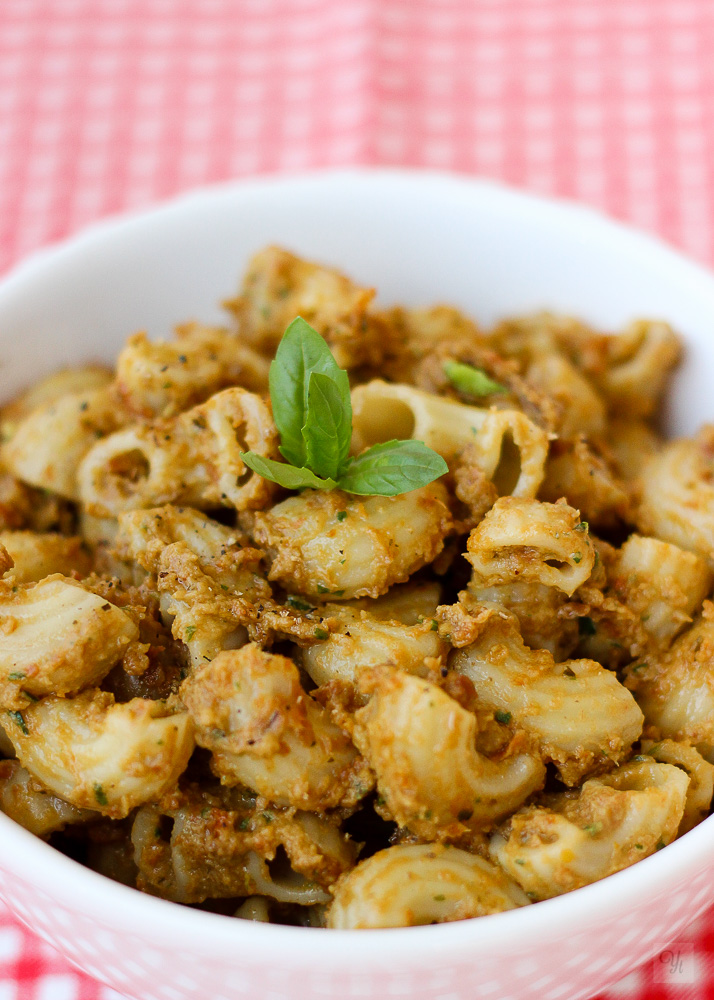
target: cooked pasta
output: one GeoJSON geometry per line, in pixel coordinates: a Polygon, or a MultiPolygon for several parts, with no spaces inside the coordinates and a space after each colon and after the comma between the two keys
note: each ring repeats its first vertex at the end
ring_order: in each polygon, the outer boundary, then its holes
{"type": "Polygon", "coordinates": [[[29,831],[107,877],[167,900],[249,921],[334,929],[402,927],[486,916],[575,890],[654,854],[710,815],[714,788],[714,427],[667,444],[653,423],[681,349],[668,324],[645,318],[607,335],[574,318],[545,313],[503,320],[489,331],[449,305],[377,308],[374,288],[278,247],[255,254],[223,327],[189,321],[160,341],[131,330],[114,368],[88,364],[43,378],[0,409],[0,810],[29,831]]]}

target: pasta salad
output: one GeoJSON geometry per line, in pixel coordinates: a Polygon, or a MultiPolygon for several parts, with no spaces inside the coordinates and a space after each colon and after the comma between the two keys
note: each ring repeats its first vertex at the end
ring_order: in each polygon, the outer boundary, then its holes
{"type": "Polygon", "coordinates": [[[253,257],[222,328],[187,321],[164,342],[131,335],[113,368],[90,364],[46,377],[0,409],[0,809],[26,829],[97,872],[163,899],[245,919],[339,929],[394,927],[458,920],[525,906],[590,884],[658,851],[709,815],[714,789],[714,453],[714,426],[689,439],[664,442],[655,420],[681,347],[665,322],[638,319],[617,334],[602,334],[573,318],[545,313],[507,319],[486,331],[454,307],[380,308],[369,289],[331,268],[270,246],[253,257]]]}

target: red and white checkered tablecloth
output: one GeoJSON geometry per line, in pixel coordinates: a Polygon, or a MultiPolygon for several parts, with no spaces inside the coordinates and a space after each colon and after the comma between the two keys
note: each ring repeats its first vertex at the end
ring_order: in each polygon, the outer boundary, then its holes
{"type": "MultiPolygon", "coordinates": [[[[658,233],[705,262],[714,263],[714,0],[0,0],[0,272],[40,245],[62,238],[101,216],[143,206],[204,182],[253,174],[349,164],[397,164],[450,169],[500,178],[538,192],[574,197],[658,233]]],[[[94,983],[26,931],[0,906],[0,1000],[116,1000],[120,995],[94,983]]],[[[714,996],[714,912],[691,928],[671,949],[603,995],[609,1000],[698,1000],[714,996]]]]}

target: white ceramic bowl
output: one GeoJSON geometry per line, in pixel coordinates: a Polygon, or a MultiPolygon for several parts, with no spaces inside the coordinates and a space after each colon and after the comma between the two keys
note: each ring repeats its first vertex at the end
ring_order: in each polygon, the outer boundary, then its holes
{"type": "MultiPolygon", "coordinates": [[[[712,414],[711,373],[714,369],[714,277],[663,245],[574,205],[530,197],[491,183],[435,174],[392,171],[344,171],[297,178],[244,182],[203,190],[143,215],[102,224],[62,247],[35,256],[0,283],[0,352],[5,396],[55,368],[92,359],[113,359],[126,336],[139,328],[166,335],[177,320],[218,318],[217,302],[231,293],[250,253],[272,242],[345,269],[359,281],[378,286],[384,302],[455,303],[481,321],[543,307],[576,313],[606,330],[642,314],[668,318],[686,338],[689,356],[678,376],[669,423],[672,430],[687,433],[712,414]]],[[[256,924],[201,912],[142,895],[80,867],[0,815],[0,895],[23,920],[92,976],[139,1000],[311,1000],[349,997],[421,1000],[566,1000],[591,996],[662,949],[714,899],[714,817],[658,854],[596,884],[538,905],[475,920],[411,929],[338,932],[256,924]]]]}

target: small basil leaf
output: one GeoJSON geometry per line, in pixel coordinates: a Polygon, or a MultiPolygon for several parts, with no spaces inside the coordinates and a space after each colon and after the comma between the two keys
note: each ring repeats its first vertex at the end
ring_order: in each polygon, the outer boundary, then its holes
{"type": "Polygon", "coordinates": [[[448,379],[457,390],[467,395],[477,398],[493,394],[506,392],[506,388],[489,377],[482,369],[460,362],[450,360],[443,363],[443,369],[448,379]]]}
{"type": "Polygon", "coordinates": [[[307,417],[309,380],[311,372],[319,372],[329,376],[337,383],[343,397],[349,398],[349,382],[347,374],[339,368],[323,338],[302,317],[298,317],[287,327],[269,371],[269,386],[274,420],[281,437],[280,451],[285,458],[295,466],[302,467],[306,462],[306,448],[302,433],[307,417]]]}
{"type": "Polygon", "coordinates": [[[362,495],[373,495],[394,496],[422,487],[448,472],[447,463],[440,455],[418,440],[398,441],[394,440],[376,445],[364,452],[352,461],[339,479],[339,487],[347,492],[362,495]]]}
{"type": "Polygon", "coordinates": [[[350,396],[345,400],[337,384],[328,376],[314,371],[309,378],[307,417],[302,431],[306,452],[306,465],[318,475],[336,479],[347,461],[351,441],[352,413],[350,396]]]}
{"type": "Polygon", "coordinates": [[[247,467],[259,475],[284,487],[291,490],[297,490],[305,488],[326,489],[334,489],[337,484],[333,479],[322,479],[316,476],[308,468],[299,468],[261,456],[253,452],[241,453],[241,458],[247,467]]]}

